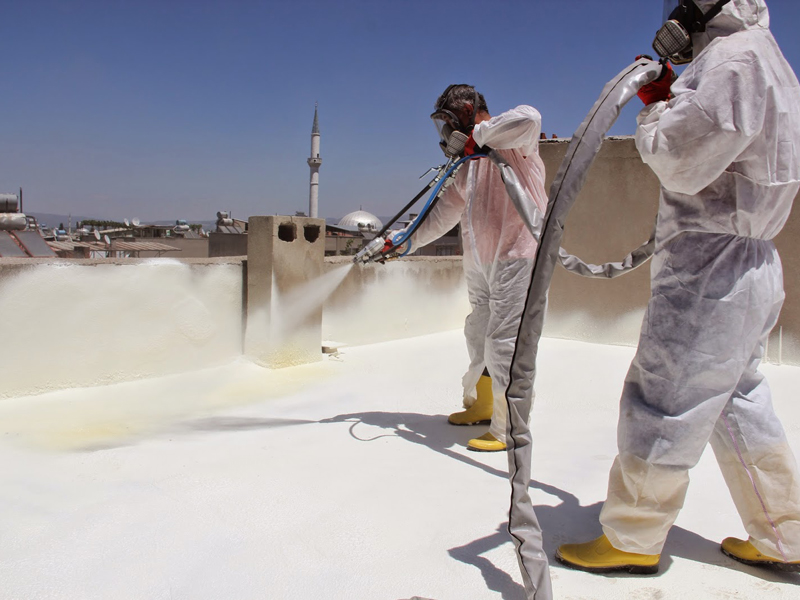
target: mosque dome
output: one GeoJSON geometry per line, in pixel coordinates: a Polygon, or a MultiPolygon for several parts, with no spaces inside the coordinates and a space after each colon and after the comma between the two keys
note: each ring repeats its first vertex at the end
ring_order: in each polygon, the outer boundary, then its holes
{"type": "Polygon", "coordinates": [[[339,220],[336,226],[346,229],[377,233],[383,226],[382,222],[374,215],[364,210],[357,210],[346,215],[339,220]]]}

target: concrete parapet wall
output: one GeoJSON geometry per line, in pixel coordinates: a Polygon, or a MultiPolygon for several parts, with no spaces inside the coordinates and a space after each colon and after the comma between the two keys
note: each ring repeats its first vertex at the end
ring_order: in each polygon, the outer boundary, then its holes
{"type": "Polygon", "coordinates": [[[0,261],[0,313],[2,320],[2,342],[0,346],[0,398],[34,394],[56,389],[91,386],[200,369],[229,362],[241,354],[242,261],[177,261],[172,259],[48,260],[4,260],[0,261]]]}
{"type": "MultiPolygon", "coordinates": [[[[595,264],[621,260],[627,253],[647,240],[653,229],[657,213],[660,185],[654,173],[642,162],[631,138],[619,139],[610,138],[605,141],[584,186],[567,218],[562,245],[570,253],[595,264]]],[[[551,286],[544,334],[548,336],[602,343],[636,345],[643,315],[649,296],[649,262],[633,272],[612,280],[589,279],[570,273],[559,267],[555,270],[551,286]]],[[[540,144],[540,153],[546,168],[548,192],[569,144],[560,140],[540,144]]]]}
{"type": "MultiPolygon", "coordinates": [[[[4,320],[0,348],[0,398],[30,395],[58,389],[100,385],[205,368],[235,360],[243,354],[244,259],[240,258],[209,259],[0,259],[0,314],[4,320]]],[[[322,337],[352,345],[365,344],[461,328],[469,309],[460,258],[411,258],[382,265],[353,266],[323,306],[322,337]]],[[[330,257],[320,267],[322,279],[353,264],[350,257],[330,257]]]]}

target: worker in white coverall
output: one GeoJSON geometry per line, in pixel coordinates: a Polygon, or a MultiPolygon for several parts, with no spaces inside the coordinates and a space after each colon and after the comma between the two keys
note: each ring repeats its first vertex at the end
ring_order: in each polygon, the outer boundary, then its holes
{"type": "MultiPolygon", "coordinates": [[[[523,222],[507,193],[498,169],[487,157],[468,161],[456,174],[455,179],[411,237],[412,248],[419,248],[441,237],[460,222],[464,253],[463,262],[472,311],[465,321],[465,335],[471,364],[463,379],[465,413],[451,415],[450,422],[467,425],[491,416],[489,432],[468,442],[468,449],[480,451],[506,450],[507,407],[504,392],[509,382],[509,368],[531,275],[537,244],[523,222]],[[472,406],[476,401],[476,385],[483,401],[493,402],[488,409],[472,406]],[[482,376],[486,368],[490,374],[491,396],[488,392],[489,378],[482,376]],[[487,416],[475,417],[478,411],[487,416]]],[[[439,98],[433,118],[443,117],[455,129],[471,135],[465,152],[469,154],[484,146],[495,149],[511,166],[531,198],[544,213],[548,198],[544,188],[545,169],[538,152],[538,142],[541,130],[541,115],[531,106],[520,106],[494,117],[490,115],[483,96],[467,85],[453,85],[439,98]]]]}
{"type": "Polygon", "coordinates": [[[695,11],[694,24],[711,17],[703,31],[690,31],[691,49],[682,53],[691,63],[670,88],[659,81],[639,93],[650,102],[639,116],[635,142],[643,159],[659,177],[662,186],[651,278],[651,293],[636,354],[625,381],[621,401],[618,432],[619,453],[611,469],[607,499],[600,515],[604,535],[590,543],[562,545],[555,558],[581,570],[655,573],[667,534],[684,502],[690,471],[710,442],[750,539],[726,538],[721,550],[740,562],[800,571],[800,492],[797,465],[773,406],[767,381],[758,371],[769,331],[774,327],[784,298],[781,263],[772,240],[785,224],[800,184],[800,85],[770,32],[768,10],[763,0],[683,0],[672,3],[674,19],[695,11]]]}

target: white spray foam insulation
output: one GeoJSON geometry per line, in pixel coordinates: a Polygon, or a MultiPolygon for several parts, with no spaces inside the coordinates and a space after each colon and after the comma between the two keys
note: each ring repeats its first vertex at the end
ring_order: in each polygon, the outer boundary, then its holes
{"type": "Polygon", "coordinates": [[[323,312],[323,338],[339,340],[350,345],[366,344],[417,336],[456,329],[462,329],[470,308],[460,262],[445,271],[437,270],[435,263],[408,261],[395,261],[385,264],[357,265],[349,273],[332,298],[336,302],[328,301],[323,312]],[[347,285],[360,277],[357,284],[347,285]],[[368,273],[358,273],[365,268],[368,273]]]}
{"type": "MultiPolygon", "coordinates": [[[[373,345],[343,348],[339,359],[280,370],[263,369],[243,360],[209,370],[89,389],[67,390],[1,402],[0,486],[0,597],[11,598],[215,600],[219,598],[290,598],[294,600],[522,598],[518,567],[506,529],[508,495],[506,455],[469,453],[464,444],[482,428],[448,426],[445,415],[461,406],[460,378],[467,359],[462,334],[457,331],[373,345]]],[[[614,454],[619,391],[634,349],[544,338],[541,345],[532,428],[534,442],[532,499],[544,529],[545,547],[551,559],[558,543],[587,539],[599,533],[597,518],[614,454]]],[[[718,552],[719,539],[744,532],[710,450],[693,470],[687,503],[668,539],[659,577],[597,576],[552,566],[555,597],[570,600],[725,598],[791,599],[797,597],[797,578],[741,566],[718,552]]],[[[800,405],[793,400],[800,383],[800,368],[765,366],[794,453],[800,452],[800,405]]]]}
{"type": "Polygon", "coordinates": [[[241,353],[242,274],[239,265],[186,265],[170,259],[155,259],[141,264],[85,266],[50,264],[22,270],[14,276],[4,278],[0,287],[0,313],[3,317],[3,342],[0,346],[0,398],[63,388],[91,386],[204,368],[232,360],[241,353]]]}

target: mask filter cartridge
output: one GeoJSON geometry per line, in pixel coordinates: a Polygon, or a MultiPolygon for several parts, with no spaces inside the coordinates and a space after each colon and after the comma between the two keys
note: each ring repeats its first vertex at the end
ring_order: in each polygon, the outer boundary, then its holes
{"type": "Polygon", "coordinates": [[[691,52],[685,56],[687,50],[691,51],[692,43],[690,35],[679,22],[672,20],[668,20],[658,32],[653,44],[653,48],[660,57],[670,57],[677,64],[681,64],[684,57],[691,59],[691,52]]]}
{"type": "Polygon", "coordinates": [[[731,0],[718,0],[705,14],[697,4],[696,0],[665,0],[665,11],[670,7],[674,7],[663,26],[659,30],[653,43],[654,50],[663,58],[667,58],[676,65],[686,64],[692,61],[694,57],[692,34],[704,32],[708,23],[714,18],[721,13],[723,9],[731,0]]]}
{"type": "Polygon", "coordinates": [[[461,156],[464,150],[468,137],[467,135],[459,131],[453,131],[449,137],[445,151],[446,156],[453,158],[461,156]]]}

